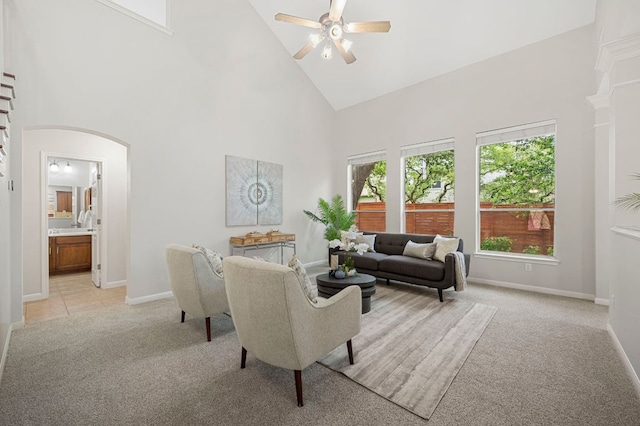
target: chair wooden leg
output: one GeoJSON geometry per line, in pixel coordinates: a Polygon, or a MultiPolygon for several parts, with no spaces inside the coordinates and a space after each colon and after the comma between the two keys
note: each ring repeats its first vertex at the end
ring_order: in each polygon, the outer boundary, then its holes
{"type": "Polygon", "coordinates": [[[296,388],[297,400],[297,404],[300,408],[304,405],[303,402],[302,383],[301,370],[294,370],[295,376],[296,388]]]}
{"type": "Polygon", "coordinates": [[[440,302],[443,302],[443,291],[442,289],[438,289],[438,293],[440,302]]]}
{"type": "Polygon", "coordinates": [[[181,322],[184,323],[185,321],[185,312],[183,311],[181,311],[181,322]]]}
{"type": "Polygon", "coordinates": [[[244,369],[246,366],[246,362],[247,350],[243,347],[242,346],[241,361],[241,369],[244,369]]]}
{"type": "Polygon", "coordinates": [[[210,317],[206,317],[205,319],[206,323],[207,341],[210,342],[211,340],[211,328],[210,317]]]}
{"type": "Polygon", "coordinates": [[[349,359],[350,364],[352,365],[354,364],[353,353],[352,345],[352,341],[351,339],[347,341],[347,347],[348,351],[349,359]]]}

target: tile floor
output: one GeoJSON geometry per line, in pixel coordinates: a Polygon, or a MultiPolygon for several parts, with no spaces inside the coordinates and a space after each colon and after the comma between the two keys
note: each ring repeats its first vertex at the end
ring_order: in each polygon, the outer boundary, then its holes
{"type": "Polygon", "coordinates": [[[125,304],[126,287],[119,287],[107,289],[96,288],[91,281],[91,272],[50,276],[49,285],[49,299],[34,301],[24,303],[25,324],[30,324],[55,319],[72,315],[77,315],[101,309],[105,309],[111,306],[125,304]]]}

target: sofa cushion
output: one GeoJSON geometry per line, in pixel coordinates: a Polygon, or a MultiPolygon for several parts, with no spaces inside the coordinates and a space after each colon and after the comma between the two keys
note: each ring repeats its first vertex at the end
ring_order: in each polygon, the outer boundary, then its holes
{"type": "Polygon", "coordinates": [[[355,239],[355,243],[358,244],[363,243],[368,245],[369,247],[367,251],[374,252],[376,234],[371,234],[365,235],[361,234],[357,234],[355,239]]]}
{"type": "MultiPolygon", "coordinates": [[[[358,270],[362,269],[372,271],[378,270],[379,261],[389,256],[385,255],[387,254],[372,252],[366,252],[359,256],[357,253],[349,253],[354,261],[354,267],[358,270]]],[[[342,250],[339,254],[339,260],[340,264],[343,264],[347,253],[342,250]]]]}
{"type": "Polygon", "coordinates": [[[456,251],[459,245],[460,238],[452,237],[449,238],[436,235],[433,241],[437,243],[436,251],[433,258],[441,262],[445,262],[445,258],[447,254],[456,251]]]}
{"type": "MultiPolygon", "coordinates": [[[[384,253],[391,255],[402,255],[407,242],[410,240],[416,243],[422,244],[433,242],[434,235],[405,234],[395,233],[386,233],[378,232],[375,241],[375,252],[384,253]]],[[[370,234],[370,232],[364,232],[364,236],[370,234]]]]}
{"type": "Polygon", "coordinates": [[[406,244],[404,250],[402,254],[405,256],[409,256],[418,258],[423,259],[431,260],[435,253],[436,247],[435,243],[418,244],[410,240],[406,244]]]}
{"type": "Polygon", "coordinates": [[[440,262],[421,259],[399,255],[390,255],[380,260],[378,264],[378,270],[399,275],[403,275],[433,281],[443,281],[445,272],[444,264],[440,262]]]}

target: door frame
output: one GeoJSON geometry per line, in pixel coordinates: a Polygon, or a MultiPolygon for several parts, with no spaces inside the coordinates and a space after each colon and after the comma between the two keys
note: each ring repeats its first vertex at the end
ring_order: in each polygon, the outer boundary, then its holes
{"type": "MultiPolygon", "coordinates": [[[[102,195],[107,189],[107,180],[105,171],[107,167],[105,158],[87,157],[47,151],[41,151],[41,165],[40,210],[41,224],[40,228],[41,242],[41,266],[42,270],[41,281],[41,292],[34,300],[47,299],[49,296],[49,255],[48,251],[49,245],[47,206],[48,176],[48,166],[50,157],[61,158],[98,163],[101,165],[102,179],[102,190],[98,192],[98,204],[99,216],[102,220],[99,229],[100,234],[98,240],[100,245],[99,250],[99,261],[101,265],[101,282],[107,282],[107,239],[103,237],[107,234],[107,217],[106,198],[102,195]]],[[[23,296],[23,301],[29,301],[29,297],[23,296]]]]}

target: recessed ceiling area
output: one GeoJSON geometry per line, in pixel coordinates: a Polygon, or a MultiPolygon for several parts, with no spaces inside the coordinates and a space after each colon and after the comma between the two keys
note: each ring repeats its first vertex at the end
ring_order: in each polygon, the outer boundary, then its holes
{"type": "MultiPolygon", "coordinates": [[[[390,33],[349,34],[353,44],[351,48],[358,60],[348,66],[337,54],[330,61],[321,58],[321,49],[316,49],[298,61],[294,59],[335,109],[339,110],[377,97],[460,68],[592,23],[595,18],[596,0],[347,0],[343,14],[344,22],[378,21],[388,20],[392,23],[390,33]]],[[[317,30],[275,21],[274,16],[279,12],[317,21],[330,8],[330,0],[248,0],[292,56],[309,41],[308,36],[317,30]]]]}

